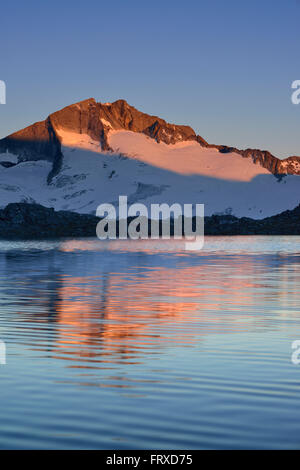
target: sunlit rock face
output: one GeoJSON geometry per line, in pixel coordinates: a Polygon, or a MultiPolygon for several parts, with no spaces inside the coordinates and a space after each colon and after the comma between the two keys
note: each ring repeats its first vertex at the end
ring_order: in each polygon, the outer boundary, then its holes
{"type": "Polygon", "coordinates": [[[170,124],[160,118],[143,113],[131,106],[124,100],[119,100],[111,104],[98,103],[92,98],[66,107],[52,114],[44,121],[36,123],[5,138],[0,141],[0,151],[4,153],[8,151],[17,154],[24,159],[52,158],[56,155],[60,141],[59,131],[68,131],[74,133],[87,135],[100,144],[103,150],[108,150],[107,135],[110,130],[122,129],[145,134],[153,138],[158,142],[164,142],[168,144],[173,144],[179,141],[192,139],[196,140],[195,132],[190,127],[170,124]]]}

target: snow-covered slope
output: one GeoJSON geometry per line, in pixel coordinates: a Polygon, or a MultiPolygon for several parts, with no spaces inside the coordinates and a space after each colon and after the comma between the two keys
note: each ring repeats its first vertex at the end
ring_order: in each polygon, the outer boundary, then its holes
{"type": "Polygon", "coordinates": [[[199,175],[228,180],[237,181],[250,181],[258,175],[270,175],[270,172],[258,164],[254,164],[252,160],[248,159],[244,159],[236,153],[221,154],[217,149],[201,147],[196,141],[186,141],[173,144],[158,143],[154,140],[142,134],[137,134],[130,131],[111,131],[108,136],[108,141],[111,148],[122,153],[126,154],[130,157],[156,167],[183,175],[199,175]]]}
{"type": "Polygon", "coordinates": [[[96,207],[103,202],[117,202],[119,195],[127,195],[129,203],[140,201],[148,205],[152,203],[204,203],[207,215],[223,212],[230,212],[238,216],[246,216],[260,218],[294,208],[299,202],[299,176],[295,175],[286,176],[280,181],[260,166],[233,154],[220,154],[212,149],[203,149],[195,143],[173,145],[169,147],[163,143],[158,144],[141,135],[128,136],[113,134],[110,144],[117,146],[123,154],[127,148],[128,156],[110,152],[102,152],[91,139],[78,134],[78,142],[73,141],[73,146],[62,147],[63,161],[61,169],[49,184],[46,179],[51,169],[51,162],[44,161],[24,162],[9,168],[0,167],[0,198],[2,207],[11,202],[37,202],[46,206],[83,213],[95,213],[96,207]],[[236,166],[231,175],[229,169],[235,162],[236,166]],[[137,137],[137,148],[132,140],[137,137]]]}
{"type": "MultiPolygon", "coordinates": [[[[119,195],[127,195],[129,204],[140,201],[148,205],[152,203],[204,203],[206,215],[217,213],[231,213],[237,216],[261,218],[279,213],[287,209],[292,209],[300,203],[300,176],[283,171],[280,178],[272,173],[282,165],[280,161],[266,152],[256,151],[250,152],[209,145],[190,128],[168,124],[158,118],[141,113],[123,102],[101,104],[88,100],[50,115],[48,119],[0,141],[0,206],[4,207],[10,202],[26,201],[39,203],[57,210],[68,210],[84,213],[95,213],[97,206],[104,202],[117,203],[119,195]]],[[[291,166],[286,159],[281,167],[286,170],[291,166]]],[[[298,157],[293,157],[292,165],[298,168],[298,157]]]]}

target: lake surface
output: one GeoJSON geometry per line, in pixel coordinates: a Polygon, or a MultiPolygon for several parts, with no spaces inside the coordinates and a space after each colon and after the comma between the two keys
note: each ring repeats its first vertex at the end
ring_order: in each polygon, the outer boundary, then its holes
{"type": "Polygon", "coordinates": [[[203,251],[187,252],[174,242],[103,242],[92,240],[72,240],[44,242],[0,242],[0,337],[7,345],[7,364],[0,366],[0,448],[51,449],[93,448],[98,449],[179,449],[300,448],[300,366],[291,363],[292,342],[300,339],[300,237],[207,237],[203,251]]]}

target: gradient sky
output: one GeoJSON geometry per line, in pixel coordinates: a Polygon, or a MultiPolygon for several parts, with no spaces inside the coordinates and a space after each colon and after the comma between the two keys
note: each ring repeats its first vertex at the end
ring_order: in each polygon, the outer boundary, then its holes
{"type": "Polygon", "coordinates": [[[5,1],[1,3],[1,17],[0,38],[1,43],[0,78],[7,83],[7,105],[0,105],[0,137],[45,118],[48,114],[74,102],[91,97],[105,102],[123,98],[137,108],[150,114],[155,114],[171,122],[190,125],[202,136],[211,143],[267,149],[277,156],[300,155],[299,127],[300,121],[300,105],[296,106],[291,103],[291,83],[300,77],[299,54],[300,32],[300,0],[253,0],[249,2],[238,0],[177,1],[172,0],[80,1],[5,1]]]}

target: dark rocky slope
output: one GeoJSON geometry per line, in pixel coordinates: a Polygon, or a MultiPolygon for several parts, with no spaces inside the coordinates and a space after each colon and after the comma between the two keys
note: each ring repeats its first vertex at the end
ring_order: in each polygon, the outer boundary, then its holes
{"type": "MultiPolygon", "coordinates": [[[[0,210],[0,239],[41,239],[67,237],[96,237],[96,226],[99,220],[96,216],[79,214],[65,211],[58,211],[35,204],[21,203],[9,204],[5,209],[0,210]]],[[[286,211],[278,215],[260,220],[256,220],[248,218],[239,218],[229,215],[217,215],[209,217],[205,217],[205,235],[300,235],[300,205],[293,210],[286,211]]]]}
{"type": "Polygon", "coordinates": [[[205,234],[208,235],[300,235],[300,205],[294,209],[285,211],[277,215],[259,220],[243,217],[244,218],[239,218],[229,215],[214,215],[210,217],[205,217],[205,234]]]}
{"type": "Polygon", "coordinates": [[[96,232],[96,226],[99,220],[97,217],[90,215],[85,215],[64,211],[54,211],[54,209],[45,207],[37,204],[19,203],[12,203],[0,210],[0,239],[44,239],[56,237],[71,237],[94,236],[96,232]]]}

